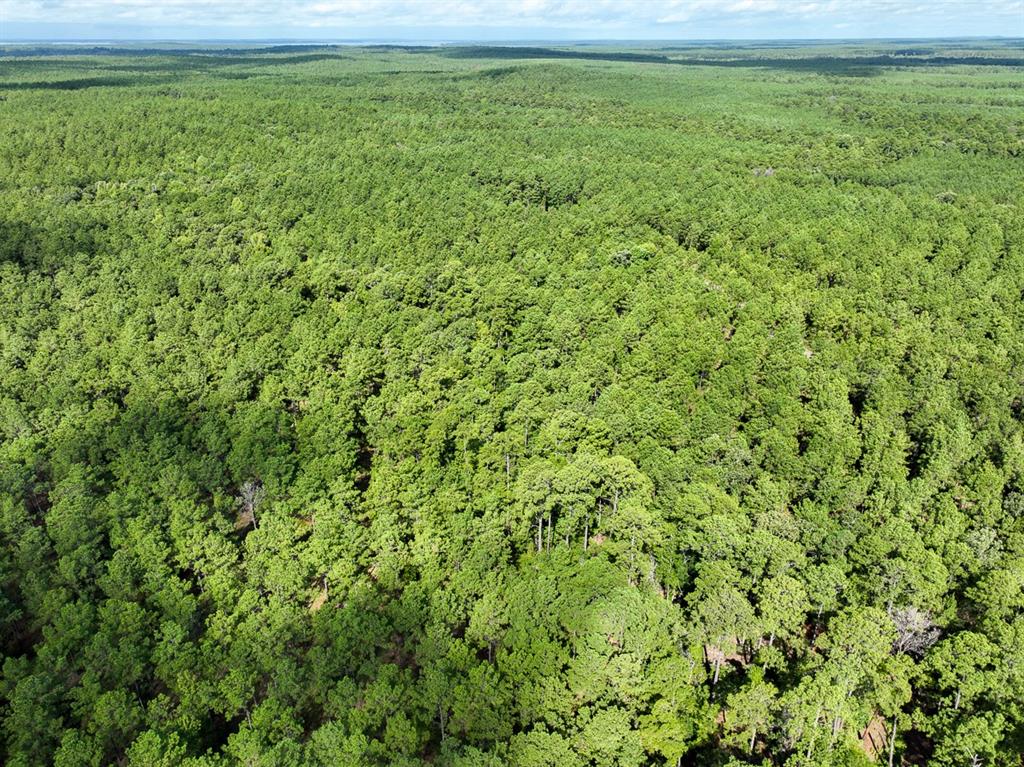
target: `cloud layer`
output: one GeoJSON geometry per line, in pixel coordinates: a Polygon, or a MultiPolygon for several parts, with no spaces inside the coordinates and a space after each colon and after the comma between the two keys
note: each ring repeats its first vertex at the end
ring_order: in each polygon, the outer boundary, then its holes
{"type": "Polygon", "coordinates": [[[317,0],[244,2],[235,0],[0,0],[0,38],[9,37],[4,30],[25,28],[173,30],[206,29],[214,36],[248,35],[276,31],[281,38],[325,31],[334,33],[400,30],[491,30],[500,37],[500,30],[557,32],[596,37],[695,37],[713,35],[744,37],[835,36],[839,33],[899,37],[930,35],[1024,35],[1024,0],[317,0]]]}

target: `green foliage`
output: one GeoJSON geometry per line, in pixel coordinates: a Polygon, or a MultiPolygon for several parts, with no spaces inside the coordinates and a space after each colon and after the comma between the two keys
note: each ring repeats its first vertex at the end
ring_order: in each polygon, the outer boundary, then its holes
{"type": "Polygon", "coordinates": [[[1017,765],[1024,748],[1024,117],[1019,44],[947,40],[915,53],[883,44],[656,48],[345,48],[50,51],[9,47],[0,64],[0,763],[14,765],[276,765],[604,767],[695,764],[838,765],[1017,765]]]}

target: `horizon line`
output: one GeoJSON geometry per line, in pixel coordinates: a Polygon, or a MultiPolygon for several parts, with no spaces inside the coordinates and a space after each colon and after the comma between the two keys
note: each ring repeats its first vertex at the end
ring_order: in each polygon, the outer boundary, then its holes
{"type": "Polygon", "coordinates": [[[40,38],[34,37],[0,39],[0,44],[65,44],[176,43],[250,43],[285,44],[304,43],[315,45],[344,44],[348,45],[394,43],[422,45],[437,44],[445,45],[486,42],[492,44],[533,42],[558,43],[596,43],[721,42],[849,42],[872,41],[878,42],[996,40],[1009,41],[1024,40],[1024,35],[987,35],[883,36],[825,37],[643,37],[567,37],[563,38],[545,37],[460,38],[440,37],[434,39],[427,37],[262,37],[169,37],[165,38],[125,37],[40,38]]]}

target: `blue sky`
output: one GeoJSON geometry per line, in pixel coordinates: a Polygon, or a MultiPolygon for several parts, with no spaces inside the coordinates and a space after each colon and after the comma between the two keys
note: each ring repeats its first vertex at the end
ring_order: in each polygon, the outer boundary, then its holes
{"type": "Polygon", "coordinates": [[[429,40],[716,39],[980,36],[1024,36],[1024,0],[315,0],[246,2],[242,0],[0,0],[0,40],[113,39],[350,39],[429,40]]]}

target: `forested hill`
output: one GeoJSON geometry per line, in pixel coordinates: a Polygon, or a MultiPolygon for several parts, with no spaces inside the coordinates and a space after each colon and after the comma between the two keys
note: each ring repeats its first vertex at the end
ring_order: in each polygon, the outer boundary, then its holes
{"type": "Polygon", "coordinates": [[[1018,40],[626,49],[621,47],[3,50],[0,84],[0,762],[15,767],[385,766],[909,765],[1020,767],[1024,744],[1024,57],[1018,40]]]}

